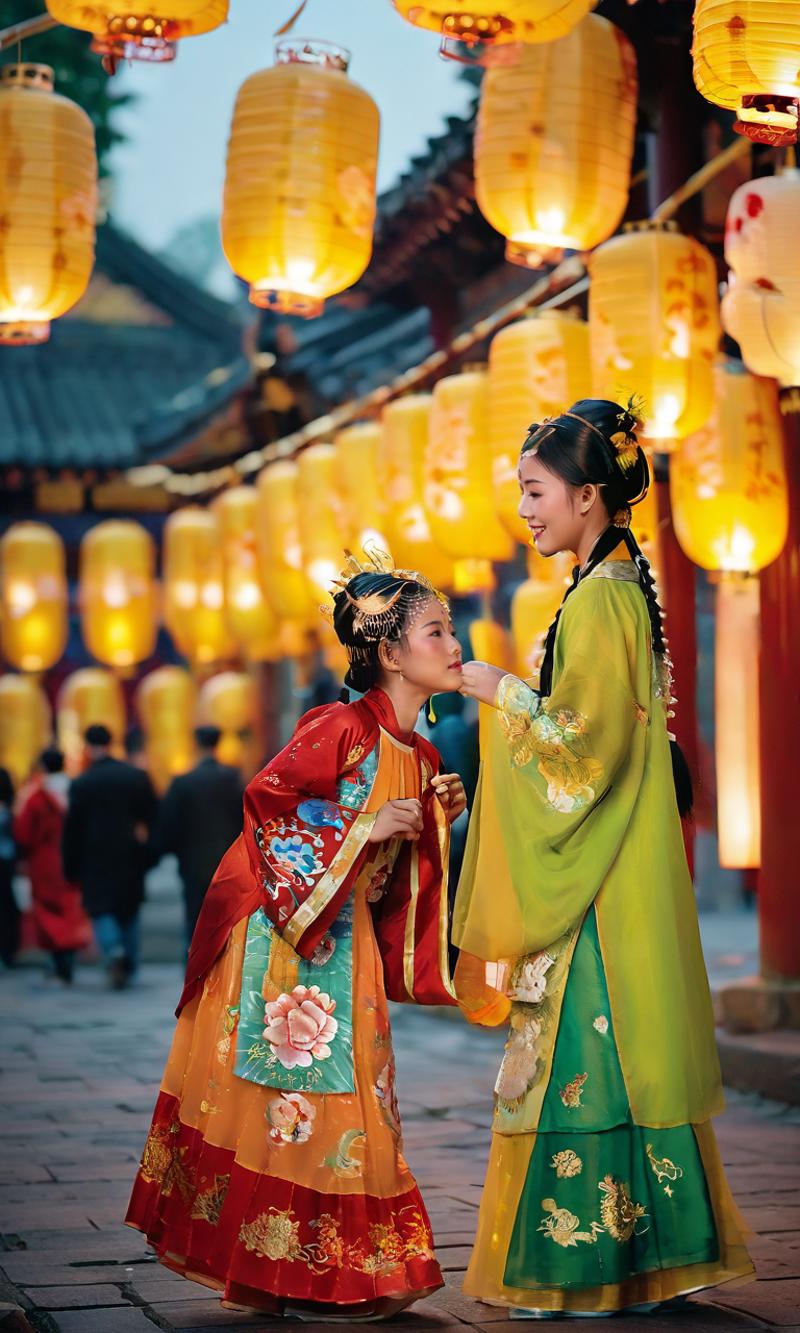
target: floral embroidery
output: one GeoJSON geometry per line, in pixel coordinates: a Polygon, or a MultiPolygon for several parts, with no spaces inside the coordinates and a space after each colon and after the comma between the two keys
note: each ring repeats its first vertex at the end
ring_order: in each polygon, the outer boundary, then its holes
{"type": "Polygon", "coordinates": [[[330,933],[327,933],[320,941],[314,950],[309,961],[316,966],[323,966],[331,959],[336,947],[336,941],[330,933]]]}
{"type": "Polygon", "coordinates": [[[639,723],[646,727],[649,725],[649,712],[637,702],[634,701],[633,705],[636,718],[639,723]]]}
{"type": "MultiPolygon", "coordinates": [[[[314,828],[331,827],[339,831],[343,829],[344,825],[338,805],[330,801],[319,799],[309,799],[303,801],[297,806],[297,814],[299,819],[309,826],[314,828]]],[[[341,842],[341,834],[337,831],[336,840],[341,842]]]]}
{"type": "Polygon", "coordinates": [[[222,1019],[223,1036],[217,1041],[216,1049],[218,1058],[223,1064],[229,1056],[233,1037],[239,1020],[240,1009],[238,1005],[224,1008],[222,1019]]]}
{"type": "Polygon", "coordinates": [[[562,708],[552,717],[544,710],[533,721],[531,729],[539,759],[537,768],[547,784],[547,802],[560,813],[569,813],[583,809],[595,799],[596,786],[603,773],[602,765],[587,753],[589,739],[586,735],[586,717],[574,710],[562,708]]]}
{"type": "Polygon", "coordinates": [[[338,1031],[338,1022],[332,1015],[337,1003],[317,986],[307,987],[298,984],[290,994],[285,993],[265,1005],[265,1028],[262,1037],[271,1044],[273,1053],[284,1068],[311,1067],[314,1058],[322,1060],[331,1057],[330,1044],[338,1031]]]}
{"type": "Polygon", "coordinates": [[[542,1207],[549,1216],[543,1218],[538,1230],[548,1236],[557,1244],[563,1247],[577,1247],[578,1242],[593,1244],[604,1228],[594,1221],[589,1231],[579,1231],[580,1219],[567,1209],[558,1207],[554,1199],[547,1198],[542,1201],[542,1207]]]}
{"type": "Polygon", "coordinates": [[[559,1090],[559,1095],[564,1106],[569,1109],[574,1109],[579,1108],[583,1105],[581,1099],[584,1086],[588,1078],[588,1073],[584,1072],[583,1074],[577,1075],[574,1079],[559,1090]]]}
{"type": "Polygon", "coordinates": [[[219,1113],[221,1108],[210,1103],[207,1099],[203,1098],[200,1103],[200,1113],[210,1115],[219,1113]]]}
{"type": "Polygon", "coordinates": [[[525,1095],[538,1073],[539,1054],[536,1045],[542,1032],[542,1026],[535,1015],[521,1010],[512,1010],[509,1035],[503,1059],[494,1090],[505,1102],[512,1103],[525,1095]]]}
{"type": "Polygon", "coordinates": [[[314,878],[324,870],[324,865],[314,849],[313,844],[299,834],[293,834],[283,839],[274,836],[267,845],[267,852],[277,868],[309,885],[313,884],[314,878]]]}
{"type": "Polygon", "coordinates": [[[395,1080],[395,1067],[394,1058],[391,1054],[377,1077],[374,1091],[385,1121],[394,1134],[399,1135],[401,1131],[399,1108],[396,1095],[395,1080]]]}
{"type": "Polygon", "coordinates": [[[269,771],[265,771],[262,775],[261,780],[264,784],[268,784],[276,787],[281,785],[281,781],[279,777],[275,772],[269,771]]]}
{"type": "Polygon", "coordinates": [[[560,1178],[571,1178],[580,1174],[583,1168],[582,1159],[571,1149],[566,1149],[556,1153],[551,1160],[551,1167],[556,1171],[556,1175],[560,1178]]]}
{"type": "Polygon", "coordinates": [[[509,675],[501,680],[497,693],[498,722],[508,745],[512,762],[516,767],[522,767],[531,761],[535,754],[535,747],[531,733],[533,710],[538,707],[538,701],[529,687],[515,676],[509,675]]]}
{"type": "Polygon", "coordinates": [[[514,972],[512,984],[513,988],[513,998],[524,1003],[537,1003],[543,998],[546,988],[546,974],[555,963],[555,959],[545,951],[525,958],[514,972]]]}
{"type": "Polygon", "coordinates": [[[299,1222],[294,1219],[291,1210],[280,1211],[273,1207],[269,1211],[258,1215],[251,1223],[242,1223],[238,1238],[248,1251],[273,1261],[302,1259],[309,1267],[314,1267],[315,1251],[321,1250],[319,1246],[301,1247],[299,1240],[299,1222]]]}
{"type": "Polygon", "coordinates": [[[368,883],[366,890],[366,898],[368,902],[373,903],[379,901],[384,895],[391,872],[391,866],[384,865],[374,873],[368,883]]]}
{"type": "Polygon", "coordinates": [[[273,1101],[267,1106],[266,1116],[270,1126],[269,1137],[274,1143],[305,1143],[311,1136],[317,1109],[300,1093],[286,1093],[273,1101]]]}
{"type": "Polygon", "coordinates": [[[598,1186],[602,1196],[600,1207],[600,1215],[606,1231],[618,1242],[623,1243],[629,1240],[634,1233],[637,1220],[647,1216],[645,1208],[641,1205],[632,1201],[627,1186],[607,1174],[598,1186]]]}
{"type": "Polygon", "coordinates": [[[369,1227],[368,1238],[349,1245],[344,1241],[339,1220],[326,1212],[308,1224],[318,1238],[302,1246],[300,1240],[300,1225],[292,1210],[281,1211],[273,1207],[249,1223],[242,1223],[238,1238],[249,1251],[274,1262],[284,1260],[300,1262],[317,1275],[331,1268],[349,1268],[365,1274],[387,1273],[415,1257],[430,1260],[434,1258],[432,1235],[418,1207],[409,1204],[388,1222],[375,1223],[369,1227]],[[402,1231],[397,1228],[396,1221],[402,1225],[402,1231]]]}
{"type": "Polygon", "coordinates": [[[602,1035],[605,1035],[608,1031],[609,1025],[608,1018],[604,1015],[598,1015],[594,1020],[592,1025],[595,1030],[602,1035]]]}
{"type": "Polygon", "coordinates": [[[217,1226],[219,1222],[226,1195],[230,1184],[230,1172],[222,1175],[215,1174],[213,1186],[198,1194],[195,1199],[191,1214],[192,1219],[204,1220],[213,1226],[217,1226]]]}
{"type": "Polygon", "coordinates": [[[358,743],[350,749],[345,762],[345,768],[348,769],[352,766],[357,765],[364,753],[364,744],[358,743]]]}
{"type": "Polygon", "coordinates": [[[323,1160],[322,1165],[332,1170],[338,1177],[355,1178],[361,1175],[363,1170],[363,1162],[358,1158],[352,1155],[351,1149],[366,1144],[366,1132],[362,1129],[351,1129],[342,1135],[334,1152],[326,1156],[323,1160]]]}
{"type": "Polygon", "coordinates": [[[659,1159],[654,1154],[652,1144],[646,1144],[646,1151],[651,1167],[659,1183],[667,1182],[664,1186],[664,1193],[671,1198],[674,1194],[670,1184],[683,1177],[683,1169],[675,1164],[668,1158],[659,1159]]]}
{"type": "Polygon", "coordinates": [[[192,1178],[183,1161],[187,1152],[187,1146],[178,1147],[174,1137],[179,1134],[181,1126],[179,1120],[174,1120],[169,1127],[162,1124],[152,1126],[145,1145],[140,1166],[140,1174],[146,1182],[159,1184],[162,1196],[169,1197],[175,1188],[184,1201],[188,1201],[194,1193],[192,1178]]]}

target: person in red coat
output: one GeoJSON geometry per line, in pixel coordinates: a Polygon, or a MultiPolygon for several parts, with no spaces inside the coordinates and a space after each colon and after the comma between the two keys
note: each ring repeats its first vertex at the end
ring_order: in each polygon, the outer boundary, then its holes
{"type": "Polygon", "coordinates": [[[14,835],[19,852],[27,861],[32,890],[33,917],[38,945],[51,954],[56,976],[67,985],[73,981],[75,953],[90,943],[92,935],[90,923],[83,909],[80,888],[66,879],[62,866],[61,841],[67,802],[69,780],[64,770],[64,755],[56,747],[47,747],[40,757],[37,776],[22,802],[14,822],[14,835]]]}

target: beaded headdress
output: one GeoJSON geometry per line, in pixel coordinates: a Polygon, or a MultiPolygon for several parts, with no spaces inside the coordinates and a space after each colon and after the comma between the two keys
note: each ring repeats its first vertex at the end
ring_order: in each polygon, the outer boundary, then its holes
{"type": "MultiPolygon", "coordinates": [[[[354,611],[353,628],[356,634],[369,645],[386,638],[396,638],[413,617],[415,608],[430,596],[435,597],[449,614],[449,601],[421,572],[395,568],[389,554],[376,547],[364,549],[365,563],[348,551],[343,569],[332,584],[333,597],[342,592],[354,611]],[[397,581],[397,586],[359,596],[352,593],[349,586],[353,579],[360,574],[384,574],[397,581]],[[427,596],[423,599],[420,594],[421,588],[427,596]]],[[[356,644],[345,644],[351,657],[369,656],[369,647],[356,644]]],[[[329,623],[334,623],[334,606],[329,604],[319,608],[329,623]]]]}

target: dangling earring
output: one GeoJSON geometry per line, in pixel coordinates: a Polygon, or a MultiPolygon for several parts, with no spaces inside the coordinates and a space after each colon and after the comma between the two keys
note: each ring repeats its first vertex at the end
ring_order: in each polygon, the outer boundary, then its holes
{"type": "Polygon", "coordinates": [[[431,724],[435,724],[437,720],[436,714],[434,710],[433,697],[432,695],[428,700],[427,716],[428,720],[431,724]]]}

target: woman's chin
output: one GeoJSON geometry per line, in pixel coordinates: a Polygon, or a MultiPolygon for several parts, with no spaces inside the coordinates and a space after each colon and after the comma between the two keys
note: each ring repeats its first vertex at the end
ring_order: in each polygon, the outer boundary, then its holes
{"type": "Polygon", "coordinates": [[[463,681],[463,674],[461,670],[448,669],[445,674],[446,678],[437,686],[436,693],[454,693],[460,691],[463,681]]]}

